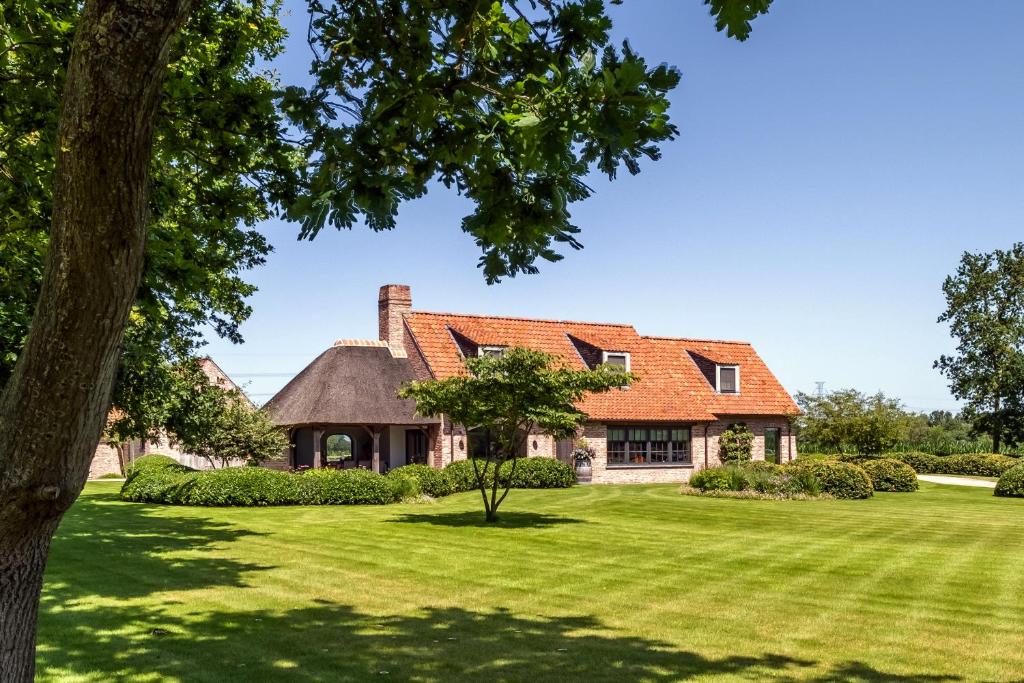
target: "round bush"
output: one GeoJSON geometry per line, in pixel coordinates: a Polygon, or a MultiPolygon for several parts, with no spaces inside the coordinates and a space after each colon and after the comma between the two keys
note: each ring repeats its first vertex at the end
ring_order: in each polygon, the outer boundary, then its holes
{"type": "MultiPolygon", "coordinates": [[[[452,461],[444,469],[450,480],[455,492],[462,492],[474,490],[478,487],[474,467],[474,461],[470,459],[452,461]]],[[[493,481],[494,466],[492,465],[487,467],[484,479],[486,485],[490,486],[493,481]]],[[[486,462],[477,460],[477,468],[483,473],[486,462]]]]}
{"type": "Polygon", "coordinates": [[[938,462],[941,457],[921,452],[889,453],[887,457],[899,460],[907,464],[920,474],[937,472],[939,466],[938,462]]]}
{"type": "Polygon", "coordinates": [[[302,503],[307,504],[327,505],[348,504],[385,504],[398,501],[405,495],[415,495],[419,492],[408,484],[411,480],[400,476],[392,478],[364,469],[336,470],[332,469],[306,470],[301,474],[289,476],[300,478],[305,489],[302,503]]]}
{"type": "Polygon", "coordinates": [[[504,485],[509,485],[513,488],[530,489],[565,488],[573,486],[576,482],[575,468],[551,458],[541,457],[530,457],[528,458],[518,458],[514,461],[507,461],[502,464],[499,484],[504,485]]]}
{"type": "Polygon", "coordinates": [[[422,494],[435,498],[447,496],[455,492],[455,487],[447,470],[434,468],[424,464],[413,464],[400,467],[389,472],[388,477],[407,477],[413,480],[422,494]]]}
{"type": "Polygon", "coordinates": [[[1005,497],[1024,497],[1024,464],[1021,464],[1007,470],[999,477],[995,490],[995,495],[1005,497]]]}
{"type": "Polygon", "coordinates": [[[911,466],[899,460],[888,458],[866,460],[860,465],[870,478],[874,490],[890,492],[912,492],[918,489],[917,474],[911,466]]]}
{"type": "Polygon", "coordinates": [[[764,472],[772,474],[777,474],[781,472],[782,467],[775,463],[761,460],[753,461],[744,462],[739,465],[744,471],[760,472],[764,472]]]}
{"type": "Polygon", "coordinates": [[[261,468],[240,467],[193,472],[177,485],[169,489],[163,502],[182,505],[205,506],[236,506],[243,507],[298,504],[299,500],[298,487],[293,474],[261,468]]]}
{"type": "Polygon", "coordinates": [[[821,492],[837,498],[848,499],[862,499],[871,497],[873,493],[871,481],[864,469],[857,465],[850,463],[835,461],[820,460],[794,463],[791,467],[798,470],[803,469],[812,473],[819,483],[821,492]]]}

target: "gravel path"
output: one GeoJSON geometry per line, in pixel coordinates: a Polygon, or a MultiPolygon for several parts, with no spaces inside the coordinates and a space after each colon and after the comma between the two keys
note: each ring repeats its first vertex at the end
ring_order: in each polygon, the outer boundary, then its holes
{"type": "Polygon", "coordinates": [[[981,479],[977,479],[965,477],[957,477],[938,475],[918,475],[918,480],[941,484],[988,488],[995,488],[996,482],[981,479]]]}

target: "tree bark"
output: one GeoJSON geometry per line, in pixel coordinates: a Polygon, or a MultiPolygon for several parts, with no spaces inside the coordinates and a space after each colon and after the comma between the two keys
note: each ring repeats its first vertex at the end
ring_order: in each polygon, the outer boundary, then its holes
{"type": "Polygon", "coordinates": [[[992,432],[993,440],[993,453],[1000,453],[1001,443],[1002,422],[1001,409],[1001,397],[998,391],[994,397],[993,409],[994,407],[992,432]]]}
{"type": "Polygon", "coordinates": [[[58,135],[50,243],[40,295],[25,347],[0,398],[0,679],[6,683],[33,680],[35,631],[42,577],[51,537],[61,518],[80,493],[105,422],[125,324],[136,293],[143,265],[148,199],[147,187],[155,116],[162,89],[170,40],[186,20],[193,0],[88,0],[79,19],[68,65],[58,135]]]}

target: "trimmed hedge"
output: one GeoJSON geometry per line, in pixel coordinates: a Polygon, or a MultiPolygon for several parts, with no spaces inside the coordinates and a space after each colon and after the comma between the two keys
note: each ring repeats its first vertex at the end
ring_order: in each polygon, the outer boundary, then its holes
{"type": "MultiPolygon", "coordinates": [[[[397,468],[386,476],[360,469],[341,470],[327,469],[290,473],[255,467],[241,467],[199,471],[184,466],[167,456],[147,456],[135,462],[121,490],[121,498],[125,501],[204,506],[336,505],[359,504],[387,504],[424,494],[434,497],[443,497],[456,492],[474,490],[477,486],[471,461],[458,461],[441,470],[424,465],[413,465],[397,468]]],[[[577,482],[572,466],[547,458],[526,458],[518,460],[511,482],[512,488],[566,488],[577,482]]],[[[512,462],[506,462],[502,468],[502,486],[512,470],[512,462]]],[[[493,481],[493,467],[490,467],[488,483],[493,481]]]]}
{"type": "Polygon", "coordinates": [[[874,490],[889,492],[912,492],[918,489],[917,473],[911,466],[904,462],[890,458],[864,460],[860,465],[870,478],[874,490]]]}
{"type": "Polygon", "coordinates": [[[817,479],[821,487],[821,492],[837,498],[848,499],[862,499],[871,497],[873,493],[871,480],[867,473],[860,466],[847,462],[822,460],[798,461],[788,467],[809,472],[817,479]]]}
{"type": "Polygon", "coordinates": [[[1021,463],[1022,459],[995,454],[968,454],[939,456],[921,452],[901,452],[878,455],[839,454],[830,459],[861,465],[882,459],[892,459],[904,462],[920,474],[941,474],[997,477],[1014,466],[1021,463]]]}
{"type": "Polygon", "coordinates": [[[1009,497],[1024,497],[1024,464],[1020,464],[1004,472],[999,478],[994,492],[996,496],[1009,497]]]}
{"type": "Polygon", "coordinates": [[[413,464],[396,468],[388,473],[388,477],[406,477],[413,480],[422,494],[435,498],[444,497],[456,492],[456,488],[448,471],[444,469],[437,469],[424,464],[413,464]]]}
{"type": "Polygon", "coordinates": [[[257,467],[244,467],[197,471],[176,463],[149,463],[133,469],[121,490],[121,498],[128,501],[203,506],[246,506],[352,504],[387,504],[418,494],[419,490],[414,480],[402,476],[391,478],[365,470],[317,470],[294,474],[257,467]]]}

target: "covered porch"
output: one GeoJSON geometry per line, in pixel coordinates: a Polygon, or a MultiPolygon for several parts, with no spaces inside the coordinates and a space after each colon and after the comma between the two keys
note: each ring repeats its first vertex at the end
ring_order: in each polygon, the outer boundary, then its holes
{"type": "Polygon", "coordinates": [[[411,424],[401,425],[375,424],[329,424],[300,427],[290,430],[291,453],[290,458],[290,468],[297,470],[330,468],[335,469],[366,469],[383,474],[393,469],[409,464],[429,464],[429,445],[435,439],[436,425],[411,424]]]}

